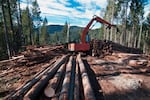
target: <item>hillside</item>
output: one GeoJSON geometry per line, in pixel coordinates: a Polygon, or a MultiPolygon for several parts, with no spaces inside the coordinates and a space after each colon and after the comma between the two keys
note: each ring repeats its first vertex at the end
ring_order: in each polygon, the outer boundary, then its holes
{"type": "MultiPolygon", "coordinates": [[[[47,26],[48,32],[49,34],[53,34],[57,32],[61,32],[62,31],[64,26],[62,25],[49,25],[47,26]]],[[[70,32],[76,32],[84,28],[77,26],[71,26],[70,28],[70,32]]]]}
{"type": "MultiPolygon", "coordinates": [[[[69,31],[70,35],[70,41],[76,41],[76,42],[80,41],[80,34],[81,34],[83,29],[85,29],[83,27],[75,26],[71,26],[69,31]]],[[[48,33],[52,35],[56,33],[61,34],[62,31],[64,27],[63,25],[49,25],[47,26],[48,32],[48,33]]],[[[89,33],[89,35],[91,39],[102,39],[103,35],[102,37],[102,30],[101,30],[97,28],[98,29],[93,29],[91,30],[90,28],[89,33]]]]}

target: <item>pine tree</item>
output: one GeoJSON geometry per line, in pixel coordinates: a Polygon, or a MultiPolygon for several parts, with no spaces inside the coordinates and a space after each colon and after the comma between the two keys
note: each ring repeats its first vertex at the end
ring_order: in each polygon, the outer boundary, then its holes
{"type": "Polygon", "coordinates": [[[138,35],[139,31],[140,27],[139,29],[140,20],[144,19],[143,18],[144,10],[144,3],[146,3],[142,0],[131,0],[130,13],[130,19],[131,23],[130,23],[132,26],[132,34],[134,35],[133,40],[135,41],[132,41],[133,46],[136,47],[137,47],[137,43],[139,34],[138,35]]]}
{"type": "Polygon", "coordinates": [[[2,3],[5,3],[1,1],[1,7],[3,20],[4,26],[4,36],[7,50],[8,57],[10,58],[11,56],[10,50],[10,46],[8,38],[8,31],[6,19],[5,13],[4,4],[2,3]]]}
{"type": "Polygon", "coordinates": [[[41,13],[37,0],[36,0],[32,2],[32,17],[34,24],[34,36],[33,36],[34,38],[34,42],[39,45],[39,44],[40,40],[39,42],[40,29],[39,29],[41,25],[41,20],[42,22],[40,14],[41,13]]]}
{"type": "Polygon", "coordinates": [[[33,28],[32,23],[33,23],[31,18],[29,14],[29,9],[27,6],[26,9],[22,11],[22,25],[23,31],[25,38],[25,45],[32,45],[32,37],[31,39],[32,35],[31,37],[32,34],[31,33],[33,28]]]}
{"type": "Polygon", "coordinates": [[[41,33],[40,40],[40,44],[44,44],[44,45],[49,43],[49,35],[47,31],[47,22],[48,24],[46,16],[43,21],[43,24],[41,28],[41,33]]]}
{"type": "Polygon", "coordinates": [[[61,41],[62,43],[66,43],[67,41],[67,35],[68,25],[67,21],[66,21],[63,29],[61,34],[62,36],[61,41]]]}

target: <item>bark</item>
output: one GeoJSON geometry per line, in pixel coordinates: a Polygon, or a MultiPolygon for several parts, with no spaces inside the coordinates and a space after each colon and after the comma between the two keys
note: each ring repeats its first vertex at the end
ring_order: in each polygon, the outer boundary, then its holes
{"type": "Polygon", "coordinates": [[[125,46],[127,46],[127,39],[128,41],[127,34],[127,12],[128,6],[128,2],[126,2],[125,13],[126,17],[125,15],[125,43],[126,41],[125,46]]]}
{"type": "Polygon", "coordinates": [[[103,26],[103,38],[106,39],[106,35],[105,26],[103,26]]]}
{"type": "Polygon", "coordinates": [[[4,28],[5,34],[4,32],[5,38],[6,46],[9,59],[11,58],[10,50],[8,36],[8,31],[7,26],[6,22],[7,24],[6,19],[3,3],[2,5],[2,13],[4,24],[4,28]]]}
{"type": "Polygon", "coordinates": [[[79,63],[79,68],[81,73],[82,79],[83,88],[85,99],[86,100],[96,100],[93,90],[93,89],[90,82],[89,77],[85,68],[85,66],[82,60],[80,54],[79,56],[78,54],[77,59],[79,63]],[[84,77],[83,78],[83,76],[84,76],[84,77]]]}
{"type": "MultiPolygon", "coordinates": [[[[23,35],[22,22],[21,10],[20,5],[20,0],[18,2],[19,11],[19,15],[20,27],[21,36],[21,40],[22,40],[24,36],[23,35]]],[[[26,42],[24,41],[23,41],[24,43],[26,42]]]]}
{"type": "Polygon", "coordinates": [[[122,44],[123,38],[123,33],[121,33],[119,39],[120,37],[120,39],[119,43],[122,44]]]}
{"type": "Polygon", "coordinates": [[[131,47],[131,33],[132,32],[128,31],[128,47],[131,47]]]}
{"type": "Polygon", "coordinates": [[[27,0],[27,4],[28,14],[28,24],[30,33],[29,34],[29,40],[30,38],[29,42],[30,40],[30,45],[32,45],[33,44],[32,39],[32,28],[30,15],[29,8],[29,0],[27,0]]]}
{"type": "Polygon", "coordinates": [[[11,1],[7,0],[8,8],[9,17],[10,21],[11,30],[13,38],[12,39],[12,43],[13,41],[12,45],[11,50],[12,48],[11,53],[13,55],[15,55],[14,48],[14,44],[13,46],[14,42],[14,32],[13,23],[12,19],[11,14],[10,2],[11,1]]]}
{"type": "Polygon", "coordinates": [[[136,47],[140,48],[141,39],[142,31],[143,24],[141,24],[139,36],[138,41],[138,46],[136,47]]]}
{"type": "MultiPolygon", "coordinates": [[[[113,24],[114,16],[114,3],[113,1],[112,12],[111,24],[113,24]]],[[[113,38],[113,28],[111,28],[110,39],[112,42],[113,38]]]]}
{"type": "Polygon", "coordinates": [[[114,33],[115,37],[114,35],[114,40],[117,44],[117,30],[116,28],[114,33]]]}
{"type": "Polygon", "coordinates": [[[133,24],[132,30],[132,34],[131,39],[132,47],[134,47],[134,36],[135,30],[133,29],[135,29],[133,24]]]}
{"type": "Polygon", "coordinates": [[[109,40],[109,33],[107,28],[106,31],[106,40],[109,40]]]}
{"type": "Polygon", "coordinates": [[[137,42],[137,36],[134,36],[134,48],[138,47],[136,46],[137,42]]]}
{"type": "MultiPolygon", "coordinates": [[[[144,40],[143,51],[143,53],[147,54],[147,45],[145,40],[144,40]]],[[[148,37],[148,31],[147,29],[144,39],[145,39],[148,37]]]]}
{"type": "Polygon", "coordinates": [[[70,29],[70,25],[68,23],[67,28],[67,42],[68,44],[70,42],[69,35],[70,37],[69,33],[70,29]]]}

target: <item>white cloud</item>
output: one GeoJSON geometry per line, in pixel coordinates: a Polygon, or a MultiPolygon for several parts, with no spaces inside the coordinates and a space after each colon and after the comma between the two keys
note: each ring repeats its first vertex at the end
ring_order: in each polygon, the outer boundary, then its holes
{"type": "Polygon", "coordinates": [[[145,6],[144,11],[145,11],[144,16],[145,18],[150,12],[150,2],[149,4],[145,6]]]}
{"type": "MultiPolygon", "coordinates": [[[[107,5],[107,0],[71,0],[73,1],[78,3],[80,5],[73,7],[70,6],[72,5],[70,1],[70,0],[37,0],[40,7],[42,17],[44,18],[45,16],[49,19],[54,19],[52,20],[48,20],[49,22],[47,23],[52,24],[59,24],[64,25],[64,22],[69,20],[71,25],[75,25],[82,26],[82,27],[86,26],[93,16],[93,15],[97,15],[101,17],[104,16],[104,12],[107,5]],[[58,21],[55,21],[56,20],[58,21]]],[[[145,12],[144,17],[146,17],[150,11],[150,2],[149,5],[146,6],[144,10],[145,12]]],[[[24,2],[21,3],[21,7],[22,9],[26,8],[27,4],[26,4],[26,0],[23,0],[24,2]]],[[[28,6],[31,7],[31,5],[28,6]]],[[[97,27],[99,27],[98,25],[97,27]]]]}
{"type": "Polygon", "coordinates": [[[60,3],[66,5],[70,5],[70,3],[66,0],[59,0],[60,3]]]}
{"type": "MultiPolygon", "coordinates": [[[[82,11],[77,10],[74,8],[67,7],[64,5],[69,5],[69,3],[63,0],[58,0],[62,3],[59,3],[55,0],[47,0],[43,2],[42,0],[38,0],[38,2],[40,6],[42,13],[48,13],[54,15],[52,14],[57,15],[62,15],[70,17],[85,18],[90,18],[94,15],[97,14],[101,14],[99,13],[101,12],[96,10],[96,6],[91,4],[93,4],[93,0],[92,2],[89,0],[81,0],[80,2],[78,1],[80,0],[77,0],[80,4],[81,2],[81,5],[84,5],[82,6],[80,8],[86,11],[84,12],[80,12],[82,11]],[[84,4],[84,2],[85,3],[85,7],[84,4]],[[92,3],[87,3],[90,2],[92,3]]],[[[103,3],[107,0],[97,0],[99,1],[94,0],[96,5],[99,5],[100,8],[101,4],[103,6],[105,5],[106,7],[106,3],[103,3]]]]}
{"type": "MultiPolygon", "coordinates": [[[[42,12],[41,14],[44,18],[45,16],[48,17],[54,17],[55,19],[55,16],[62,16],[66,16],[66,18],[66,19],[61,19],[62,20],[70,19],[71,24],[73,25],[77,24],[75,25],[85,26],[88,22],[89,21],[90,21],[93,16],[93,15],[97,15],[100,16],[101,12],[99,8],[98,11],[96,7],[103,8],[105,8],[107,4],[107,0],[74,0],[74,1],[79,3],[82,6],[78,6],[75,8],[67,7],[72,4],[71,3],[71,2],[68,1],[70,0],[37,0],[40,7],[41,12],[42,12]],[[77,8],[80,9],[82,10],[77,10],[77,8]],[[78,21],[78,25],[77,23],[78,21]]],[[[21,5],[22,8],[25,8],[27,4],[23,3],[21,5]]],[[[60,23],[64,23],[64,21],[60,21],[60,23]]],[[[54,22],[50,22],[48,23],[52,23],[54,22]]],[[[60,17],[58,17],[60,18],[62,17],[60,17]]],[[[65,18],[65,17],[63,17],[64,18],[65,18]]]]}
{"type": "Polygon", "coordinates": [[[107,0],[75,0],[78,2],[82,5],[87,7],[88,8],[93,8],[97,6],[102,7],[100,8],[105,8],[107,4],[107,0]]]}

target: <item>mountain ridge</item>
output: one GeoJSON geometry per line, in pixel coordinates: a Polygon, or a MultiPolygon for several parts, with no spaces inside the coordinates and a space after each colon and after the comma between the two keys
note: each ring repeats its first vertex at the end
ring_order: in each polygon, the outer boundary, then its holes
{"type": "MultiPolygon", "coordinates": [[[[61,32],[63,30],[64,26],[65,25],[47,25],[47,31],[49,34],[53,34],[59,32],[61,32]]],[[[75,26],[70,26],[70,31],[74,31],[74,30],[78,31],[82,29],[83,29],[83,27],[75,26]]]]}

